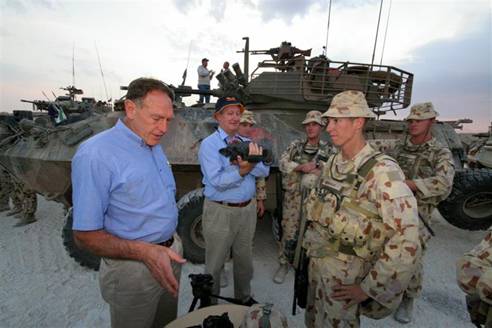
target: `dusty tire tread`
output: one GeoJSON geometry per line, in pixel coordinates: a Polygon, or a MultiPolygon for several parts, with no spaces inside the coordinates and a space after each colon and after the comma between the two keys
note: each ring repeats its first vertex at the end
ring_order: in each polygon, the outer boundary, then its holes
{"type": "Polygon", "coordinates": [[[442,216],[451,224],[459,228],[469,230],[483,230],[488,228],[492,223],[492,217],[490,216],[480,219],[470,218],[463,210],[463,203],[469,194],[478,190],[492,191],[492,169],[480,168],[482,169],[472,169],[456,172],[453,184],[453,189],[449,197],[438,205],[438,208],[442,216]]]}

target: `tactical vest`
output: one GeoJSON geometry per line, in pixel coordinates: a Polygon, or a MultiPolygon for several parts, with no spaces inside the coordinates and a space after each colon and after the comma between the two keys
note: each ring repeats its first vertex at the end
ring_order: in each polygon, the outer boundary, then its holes
{"type": "Polygon", "coordinates": [[[427,178],[435,175],[434,169],[435,165],[434,161],[436,153],[439,149],[429,144],[425,144],[418,146],[412,146],[404,144],[396,148],[394,156],[407,179],[423,178],[427,178]]]}
{"type": "MultiPolygon", "coordinates": [[[[300,164],[304,164],[312,161],[316,158],[325,162],[328,157],[326,150],[327,144],[320,141],[318,146],[314,146],[309,144],[305,141],[299,141],[295,146],[291,152],[289,158],[290,160],[300,164]]],[[[288,174],[283,174],[282,179],[283,185],[283,189],[288,190],[300,190],[301,176],[309,175],[311,174],[303,174],[299,172],[292,172],[288,174]]],[[[317,176],[312,179],[316,180],[317,176]]]]}
{"type": "Polygon", "coordinates": [[[334,256],[346,259],[346,255],[355,256],[368,260],[376,258],[383,247],[386,236],[383,220],[379,215],[377,205],[359,196],[359,188],[366,180],[369,173],[375,165],[383,160],[392,160],[390,157],[377,152],[364,162],[357,171],[340,177],[336,177],[334,164],[335,156],[331,157],[317,186],[311,190],[306,207],[307,217],[310,222],[304,237],[303,246],[307,251],[308,256],[316,257],[334,256]]]}

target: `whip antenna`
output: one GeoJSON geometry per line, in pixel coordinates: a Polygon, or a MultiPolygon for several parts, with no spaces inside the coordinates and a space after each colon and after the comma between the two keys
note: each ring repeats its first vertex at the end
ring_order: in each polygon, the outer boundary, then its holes
{"type": "MultiPolygon", "coordinates": [[[[329,5],[328,17],[327,22],[326,40],[325,43],[325,52],[327,52],[328,41],[329,39],[329,32],[331,16],[331,10],[332,0],[330,0],[329,5]]],[[[325,54],[326,56],[326,53],[325,54]]]]}
{"type": "Polygon", "coordinates": [[[388,28],[390,16],[392,1],[393,0],[390,0],[390,2],[389,6],[387,19],[385,31],[383,44],[382,49],[381,57],[380,61],[380,65],[382,65],[383,58],[384,54],[385,46],[387,35],[388,28]]]}
{"type": "Polygon", "coordinates": [[[100,69],[101,74],[105,91],[106,99],[110,99],[110,96],[109,98],[108,93],[107,88],[103,71],[102,67],[99,53],[98,49],[97,44],[98,43],[94,42],[97,55],[100,69]]]}

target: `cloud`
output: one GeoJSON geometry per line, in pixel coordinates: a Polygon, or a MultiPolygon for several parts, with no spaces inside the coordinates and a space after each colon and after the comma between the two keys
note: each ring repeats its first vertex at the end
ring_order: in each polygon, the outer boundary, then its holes
{"type": "Polygon", "coordinates": [[[50,10],[56,10],[62,6],[60,1],[52,0],[7,0],[1,2],[0,5],[1,12],[4,14],[8,12],[18,14],[26,14],[32,10],[38,8],[44,8],[50,10]]]}
{"type": "MultiPolygon", "coordinates": [[[[415,74],[412,102],[432,101],[440,113],[442,119],[470,118],[474,120],[473,130],[486,131],[488,125],[492,118],[492,66],[491,39],[490,22],[484,21],[476,33],[460,38],[436,41],[413,51],[413,60],[406,68],[415,74]]],[[[467,130],[472,127],[464,125],[467,130]]]]}
{"type": "Polygon", "coordinates": [[[268,21],[277,18],[283,19],[287,22],[291,22],[295,16],[302,16],[307,13],[310,7],[314,4],[320,2],[315,0],[305,0],[301,1],[297,0],[259,0],[257,6],[258,10],[261,12],[261,16],[264,21],[268,21]]]}
{"type": "Polygon", "coordinates": [[[175,6],[181,13],[186,14],[194,7],[195,7],[201,4],[203,2],[200,0],[173,0],[173,2],[175,6]]]}

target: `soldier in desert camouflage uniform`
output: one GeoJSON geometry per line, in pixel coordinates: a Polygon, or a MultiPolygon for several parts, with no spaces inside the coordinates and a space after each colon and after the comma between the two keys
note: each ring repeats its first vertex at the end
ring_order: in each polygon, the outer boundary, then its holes
{"type": "Polygon", "coordinates": [[[492,230],[489,229],[487,234],[481,243],[457,261],[457,279],[459,287],[467,294],[466,298],[468,310],[472,321],[478,328],[483,324],[487,327],[492,327],[492,230]]]}
{"type": "Polygon", "coordinates": [[[36,221],[35,214],[37,207],[37,198],[36,193],[32,190],[28,188],[22,183],[18,181],[13,182],[14,187],[13,196],[13,202],[14,206],[12,210],[7,213],[7,215],[14,215],[22,220],[15,226],[20,226],[32,223],[36,221]]]}
{"type": "MultiPolygon", "coordinates": [[[[241,116],[240,122],[240,126],[238,131],[239,135],[247,137],[251,139],[252,138],[251,131],[256,123],[253,112],[249,111],[250,110],[245,110],[241,116]]],[[[266,199],[266,183],[265,178],[256,178],[256,192],[257,208],[258,216],[261,217],[263,216],[265,209],[265,205],[264,203],[266,199]]]]}
{"type": "Polygon", "coordinates": [[[320,170],[324,162],[332,151],[330,145],[326,142],[320,139],[321,133],[325,123],[321,117],[322,112],[316,111],[309,111],[302,123],[306,132],[306,139],[293,141],[282,155],[279,164],[279,168],[282,173],[282,182],[284,193],[281,226],[282,224],[282,238],[280,242],[279,253],[279,266],[273,278],[274,283],[283,283],[288,272],[290,264],[292,263],[296,244],[302,207],[302,203],[303,193],[306,193],[308,189],[312,188],[320,173],[320,170]]]}
{"type": "Polygon", "coordinates": [[[339,152],[329,158],[315,187],[310,192],[306,206],[308,225],[302,244],[309,259],[309,282],[305,320],[307,327],[359,327],[359,314],[378,319],[389,314],[397,307],[413,273],[421,251],[419,242],[417,204],[412,192],[404,182],[403,172],[392,158],[376,151],[366,143],[363,134],[365,121],[376,116],[369,109],[363,93],[358,91],[346,91],[335,95],[328,110],[323,116],[328,118],[327,131],[339,152]]]}
{"type": "MultiPolygon", "coordinates": [[[[410,114],[406,119],[408,123],[408,138],[402,141],[398,141],[395,147],[390,153],[397,161],[405,175],[406,183],[413,192],[417,200],[420,219],[426,223],[420,221],[420,240],[424,254],[427,242],[431,236],[425,224],[430,225],[432,213],[440,201],[444,200],[451,192],[455,170],[452,155],[449,149],[438,142],[431,134],[431,128],[438,114],[430,102],[413,105],[410,114]]],[[[414,299],[419,296],[422,288],[423,264],[420,260],[416,271],[403,298],[402,302],[394,316],[396,320],[402,323],[407,323],[411,322],[414,299]]]]}
{"type": "Polygon", "coordinates": [[[13,184],[11,183],[11,179],[7,171],[0,167],[0,211],[6,211],[10,209],[9,203],[10,197],[13,193],[13,184]]]}

